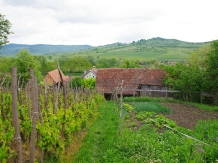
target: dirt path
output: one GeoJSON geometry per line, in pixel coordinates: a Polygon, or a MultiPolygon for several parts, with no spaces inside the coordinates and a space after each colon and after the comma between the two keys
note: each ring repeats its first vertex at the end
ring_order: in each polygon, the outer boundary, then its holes
{"type": "Polygon", "coordinates": [[[162,105],[167,107],[171,109],[172,110],[172,114],[165,114],[164,116],[175,121],[178,125],[186,128],[190,128],[190,129],[194,128],[194,127],[198,121],[199,120],[214,120],[214,119],[218,120],[218,112],[214,112],[210,111],[202,110],[194,106],[184,105],[185,104],[171,103],[161,103],[162,105]]]}

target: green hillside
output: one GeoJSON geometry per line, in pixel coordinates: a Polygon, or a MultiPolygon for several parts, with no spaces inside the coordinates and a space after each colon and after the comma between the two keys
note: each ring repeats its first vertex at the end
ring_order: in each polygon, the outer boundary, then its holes
{"type": "Polygon", "coordinates": [[[88,45],[46,45],[40,44],[36,45],[14,44],[10,44],[4,45],[0,51],[0,56],[13,56],[17,53],[22,49],[27,49],[31,54],[36,55],[42,55],[52,61],[62,58],[70,58],[74,56],[81,56],[85,57],[90,56],[94,58],[105,58],[128,59],[150,60],[169,61],[179,61],[186,60],[189,55],[191,51],[197,51],[204,46],[209,44],[209,42],[195,43],[181,41],[174,39],[166,39],[158,37],[150,39],[147,40],[143,39],[126,44],[127,43],[116,43],[100,46],[95,47],[88,45]]]}
{"type": "Polygon", "coordinates": [[[166,39],[158,37],[157,38],[147,39],[149,40],[142,39],[138,41],[132,41],[134,42],[128,44],[118,43],[111,44],[103,46],[94,47],[89,49],[76,51],[77,52],[72,52],[62,53],[54,55],[55,54],[46,56],[53,60],[62,57],[66,58],[65,57],[69,58],[75,56],[91,56],[95,58],[111,58],[130,59],[149,60],[156,59],[160,61],[179,61],[187,59],[188,55],[193,51],[197,51],[204,46],[209,44],[209,42],[197,43],[193,43],[181,41],[174,39],[166,39]]]}

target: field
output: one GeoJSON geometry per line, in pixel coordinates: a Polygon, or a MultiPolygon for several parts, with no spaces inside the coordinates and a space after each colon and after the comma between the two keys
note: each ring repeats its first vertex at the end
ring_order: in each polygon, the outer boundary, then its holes
{"type": "Polygon", "coordinates": [[[107,102],[99,107],[99,114],[97,119],[88,130],[89,131],[79,151],[74,154],[75,159],[71,162],[79,162],[83,163],[88,162],[118,162],[132,163],[155,162],[164,162],[168,163],[175,162],[191,162],[195,163],[204,162],[218,162],[218,142],[217,138],[218,132],[218,111],[213,111],[203,110],[193,105],[176,102],[162,101],[155,99],[155,101],[148,100],[143,102],[137,103],[139,102],[124,99],[123,108],[122,123],[120,123],[119,108],[118,110],[119,102],[115,104],[115,108],[113,102],[107,102]],[[153,109],[159,107],[163,108],[154,112],[153,109]],[[142,103],[144,103],[144,107],[142,107],[142,103]],[[135,108],[132,106],[138,106],[135,108]]]}

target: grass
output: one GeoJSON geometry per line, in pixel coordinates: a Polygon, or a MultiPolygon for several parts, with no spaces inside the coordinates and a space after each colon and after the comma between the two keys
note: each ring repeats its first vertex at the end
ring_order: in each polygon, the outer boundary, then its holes
{"type": "MultiPolygon", "coordinates": [[[[119,136],[119,113],[117,107],[115,112],[113,103],[107,101],[99,106],[99,114],[97,119],[89,130],[89,132],[84,140],[83,145],[80,150],[75,156],[76,158],[73,162],[80,163],[86,163],[95,162],[100,163],[102,162],[107,163],[111,162],[118,163],[133,163],[156,162],[174,163],[175,162],[191,163],[208,162],[216,162],[218,158],[218,151],[212,147],[218,148],[217,135],[218,134],[217,121],[208,121],[200,122],[197,128],[193,130],[190,130],[172,125],[184,133],[188,134],[208,143],[213,145],[213,147],[207,146],[170,130],[166,130],[163,132],[158,132],[156,127],[154,127],[155,123],[151,124],[153,121],[147,120],[141,128],[134,131],[128,128],[124,120],[122,125],[123,127],[122,134],[119,136]]],[[[144,114],[143,118],[153,119],[158,122],[158,125],[169,123],[172,123],[160,116],[159,115],[153,116],[154,113],[141,111],[139,114],[144,114]]],[[[136,123],[132,121],[131,125],[136,125],[136,123]]]]}
{"type": "Polygon", "coordinates": [[[197,103],[185,103],[189,105],[195,106],[203,110],[212,111],[218,111],[218,106],[216,105],[217,106],[212,105],[214,106],[210,105],[203,104],[197,103]]]}
{"type": "Polygon", "coordinates": [[[79,152],[76,156],[75,163],[79,162],[83,163],[96,162],[105,162],[105,157],[106,153],[110,151],[110,149],[114,149],[113,148],[114,143],[116,143],[118,134],[118,128],[119,120],[117,115],[112,112],[113,104],[111,103],[105,104],[105,103],[99,107],[99,114],[98,119],[94,122],[92,126],[89,130],[89,132],[87,136],[84,141],[84,144],[79,152]]]}
{"type": "Polygon", "coordinates": [[[134,102],[136,103],[131,103],[135,109],[135,111],[139,112],[144,111],[159,113],[171,113],[171,110],[170,109],[163,106],[159,104],[152,102],[134,102]]]}
{"type": "Polygon", "coordinates": [[[172,98],[161,98],[146,96],[141,96],[139,97],[127,97],[123,98],[123,101],[126,102],[181,102],[177,100],[172,98]]]}
{"type": "Polygon", "coordinates": [[[195,106],[203,110],[212,111],[218,111],[218,106],[216,105],[210,105],[197,103],[193,103],[181,101],[176,99],[168,98],[160,98],[145,96],[142,96],[138,97],[126,97],[122,100],[125,102],[129,102],[134,103],[140,104],[140,102],[152,102],[156,103],[161,102],[171,102],[180,103],[188,105],[195,106]]]}

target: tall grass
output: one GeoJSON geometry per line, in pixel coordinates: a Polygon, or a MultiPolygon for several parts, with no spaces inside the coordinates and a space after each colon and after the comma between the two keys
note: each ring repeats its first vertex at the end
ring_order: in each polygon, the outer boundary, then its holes
{"type": "Polygon", "coordinates": [[[144,96],[140,96],[138,97],[127,97],[123,98],[123,101],[126,102],[180,102],[176,99],[170,98],[162,98],[156,97],[144,96]]]}
{"type": "Polygon", "coordinates": [[[134,102],[132,103],[131,103],[135,109],[135,111],[139,112],[144,111],[152,112],[161,113],[171,113],[171,110],[170,109],[159,104],[154,102],[134,102]]]}

